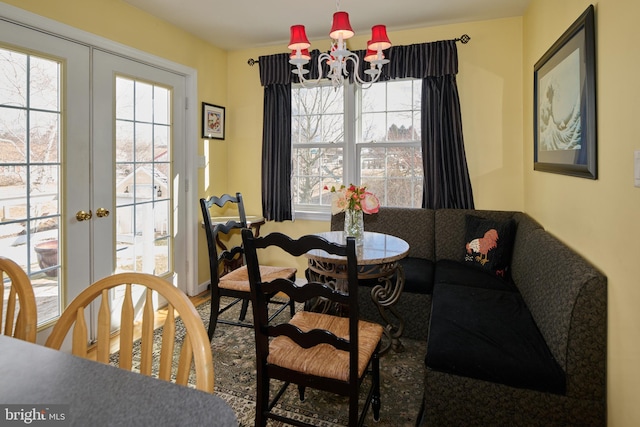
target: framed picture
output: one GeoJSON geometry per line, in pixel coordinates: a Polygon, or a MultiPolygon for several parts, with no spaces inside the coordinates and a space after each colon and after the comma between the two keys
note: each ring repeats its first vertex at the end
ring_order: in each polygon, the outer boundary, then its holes
{"type": "Polygon", "coordinates": [[[594,8],[592,4],[553,45],[534,66],[534,170],[550,172],[593,179],[597,179],[597,162],[595,48],[594,8]]]}
{"type": "Polygon", "coordinates": [[[225,140],[225,108],[223,107],[202,102],[202,138],[209,139],[218,139],[225,140]]]}

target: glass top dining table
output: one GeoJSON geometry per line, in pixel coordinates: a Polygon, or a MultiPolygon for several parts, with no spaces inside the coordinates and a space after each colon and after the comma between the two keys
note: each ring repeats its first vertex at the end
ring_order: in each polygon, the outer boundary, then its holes
{"type": "MultiPolygon", "coordinates": [[[[359,266],[370,265],[377,265],[391,263],[395,262],[407,256],[409,249],[409,245],[406,241],[394,236],[380,233],[364,231],[363,244],[356,247],[359,266]]],[[[307,258],[319,261],[339,263],[346,263],[346,258],[328,253],[321,250],[313,250],[306,253],[307,258]]],[[[342,231],[330,231],[315,234],[332,242],[346,244],[346,234],[342,231]]]]}

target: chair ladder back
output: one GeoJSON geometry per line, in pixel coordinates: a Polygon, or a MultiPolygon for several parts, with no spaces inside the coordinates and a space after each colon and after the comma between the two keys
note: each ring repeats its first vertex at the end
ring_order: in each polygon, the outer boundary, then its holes
{"type": "MultiPolygon", "coordinates": [[[[217,196],[212,196],[208,199],[200,199],[203,215],[203,217],[208,215],[209,224],[211,224],[211,214],[210,209],[215,205],[222,209],[227,203],[233,203],[237,205],[239,221],[242,228],[246,228],[247,226],[246,214],[243,199],[241,193],[237,192],[235,197],[228,194],[225,194],[219,197],[217,196]]],[[[238,221],[231,220],[226,223],[233,222],[238,222],[238,221]]],[[[206,222],[206,218],[204,218],[206,222]]]]}
{"type": "Polygon", "coordinates": [[[242,195],[237,192],[235,197],[225,194],[219,197],[211,196],[208,200],[201,197],[200,201],[207,241],[210,267],[211,281],[219,282],[220,274],[220,263],[224,260],[231,261],[238,253],[242,254],[242,248],[234,247],[228,250],[224,250],[220,254],[218,251],[217,241],[219,233],[228,234],[234,229],[246,228],[247,224],[242,195]],[[231,219],[224,223],[219,223],[214,226],[211,217],[211,207],[215,205],[221,208],[229,202],[238,204],[239,221],[231,219]]]}
{"type": "Polygon", "coordinates": [[[346,305],[350,303],[349,295],[341,291],[331,288],[320,282],[309,281],[302,286],[298,286],[294,281],[282,278],[277,278],[269,282],[264,282],[260,281],[262,292],[265,294],[270,294],[285,293],[297,302],[303,302],[315,297],[325,298],[346,305]]]}
{"type": "MultiPolygon", "coordinates": [[[[337,290],[330,288],[323,283],[310,281],[302,286],[298,286],[295,282],[287,279],[278,278],[270,282],[259,282],[261,291],[259,296],[261,300],[268,295],[272,295],[278,293],[283,293],[297,302],[304,302],[316,297],[323,298],[344,305],[349,305],[349,295],[337,290]]],[[[290,324],[282,324],[272,325],[267,323],[263,331],[270,337],[276,337],[284,334],[304,348],[309,348],[322,343],[330,345],[340,350],[346,351],[350,351],[350,340],[339,337],[325,330],[314,330],[305,332],[290,324]]]]}
{"type": "Polygon", "coordinates": [[[231,219],[224,223],[219,223],[213,228],[214,232],[213,233],[214,237],[221,233],[225,234],[229,234],[231,230],[241,228],[246,228],[247,226],[245,221],[238,221],[231,219]]]}
{"type": "Polygon", "coordinates": [[[329,344],[340,350],[349,351],[357,367],[357,352],[352,350],[358,347],[357,259],[354,240],[348,237],[346,245],[338,245],[318,236],[308,235],[295,240],[281,233],[275,232],[263,237],[255,237],[250,230],[244,229],[242,233],[249,275],[257,285],[251,287],[252,298],[255,298],[254,315],[257,320],[257,334],[266,336],[260,341],[264,349],[268,348],[268,337],[285,335],[303,347],[308,348],[321,343],[329,344]],[[313,249],[320,249],[328,253],[347,257],[349,294],[330,288],[325,283],[311,281],[303,286],[297,286],[294,281],[280,278],[267,282],[262,281],[258,265],[257,249],[265,249],[273,246],[278,247],[292,256],[300,256],[313,249]],[[350,314],[349,319],[349,339],[340,338],[326,330],[314,330],[305,332],[290,324],[269,325],[266,304],[268,296],[281,291],[297,302],[307,301],[314,297],[324,298],[333,302],[349,305],[350,314]]]}
{"type": "Polygon", "coordinates": [[[348,352],[351,348],[351,341],[347,339],[339,337],[332,333],[326,330],[315,329],[305,332],[293,325],[289,324],[281,324],[273,326],[266,326],[266,332],[269,337],[286,336],[297,343],[301,348],[310,348],[320,344],[327,344],[339,350],[348,352]]]}
{"type": "Polygon", "coordinates": [[[244,249],[240,246],[234,246],[234,247],[224,250],[218,255],[217,260],[218,264],[225,262],[231,262],[238,259],[242,258],[244,255],[244,249]]]}
{"type": "Polygon", "coordinates": [[[211,196],[208,202],[208,206],[209,208],[215,204],[217,206],[221,208],[228,203],[233,203],[237,205],[239,217],[241,222],[246,226],[246,216],[245,212],[243,199],[241,193],[237,192],[235,196],[232,196],[228,194],[224,194],[221,196],[211,196]]]}

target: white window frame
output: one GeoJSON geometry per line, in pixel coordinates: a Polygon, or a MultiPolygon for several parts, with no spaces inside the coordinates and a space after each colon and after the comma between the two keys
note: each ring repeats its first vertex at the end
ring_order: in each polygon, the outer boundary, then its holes
{"type": "MultiPolygon", "coordinates": [[[[353,84],[344,83],[344,140],[341,145],[343,149],[343,183],[349,183],[360,184],[361,168],[361,155],[362,149],[371,147],[382,148],[399,146],[421,148],[421,141],[394,142],[370,142],[358,141],[358,135],[362,135],[359,128],[362,124],[360,117],[361,111],[359,91],[366,90],[360,88],[353,84]]],[[[293,206],[296,219],[327,221],[331,217],[330,205],[300,205],[293,202],[293,206]]],[[[309,147],[309,143],[298,144],[292,141],[292,153],[295,153],[296,148],[309,147]]],[[[323,144],[319,143],[317,147],[333,147],[335,144],[323,144]]],[[[331,81],[321,82],[321,86],[331,86],[331,81]]],[[[293,89],[301,88],[302,84],[292,84],[293,89]]]]}

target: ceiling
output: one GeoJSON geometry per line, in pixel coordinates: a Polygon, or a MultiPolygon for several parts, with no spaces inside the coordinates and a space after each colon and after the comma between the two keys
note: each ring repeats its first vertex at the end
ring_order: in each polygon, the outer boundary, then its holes
{"type": "Polygon", "coordinates": [[[225,50],[236,50],[281,44],[285,47],[288,43],[290,26],[296,24],[305,25],[309,40],[328,38],[333,13],[337,10],[348,11],[351,24],[356,34],[367,34],[373,24],[385,24],[389,32],[397,30],[517,16],[522,16],[531,0],[391,0],[376,2],[374,7],[371,0],[346,0],[342,2],[329,0],[123,0],[129,4],[176,26],[225,50]]]}

